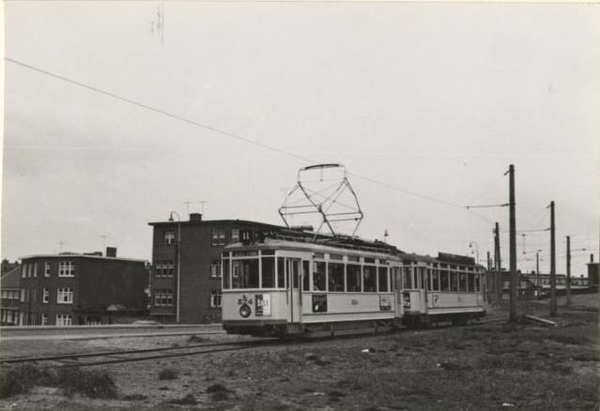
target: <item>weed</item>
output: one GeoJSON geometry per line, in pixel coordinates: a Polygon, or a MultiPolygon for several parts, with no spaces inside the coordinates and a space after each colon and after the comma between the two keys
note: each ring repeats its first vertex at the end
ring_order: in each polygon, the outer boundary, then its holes
{"type": "Polygon", "coordinates": [[[226,391],[222,392],[216,392],[211,395],[212,400],[214,401],[218,401],[227,400],[228,398],[228,392],[226,391]]]}
{"type": "Polygon", "coordinates": [[[342,392],[338,391],[332,391],[328,393],[329,399],[331,401],[340,401],[340,398],[345,396],[346,395],[342,392]]]}
{"type": "Polygon", "coordinates": [[[198,403],[195,397],[191,394],[187,394],[187,395],[183,397],[184,398],[170,400],[169,403],[179,405],[195,405],[198,403]]]}
{"type": "Polygon", "coordinates": [[[178,375],[178,374],[177,370],[171,368],[167,368],[160,371],[158,377],[159,380],[172,380],[177,379],[178,375]]]}

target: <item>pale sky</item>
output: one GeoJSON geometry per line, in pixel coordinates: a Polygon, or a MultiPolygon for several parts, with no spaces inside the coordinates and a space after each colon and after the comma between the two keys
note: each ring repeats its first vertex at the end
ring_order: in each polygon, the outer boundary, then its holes
{"type": "MultiPolygon", "coordinates": [[[[504,264],[508,264],[508,208],[466,210],[463,205],[508,203],[508,178],[503,175],[511,163],[516,166],[517,230],[542,230],[549,227],[549,202],[556,201],[558,272],[565,273],[565,235],[571,235],[573,275],[584,274],[591,251],[598,262],[600,218],[600,10],[597,4],[518,4],[319,2],[36,2],[4,2],[6,58],[172,114],[205,127],[168,117],[6,60],[2,209],[2,257],[10,260],[33,254],[62,251],[87,252],[115,245],[121,257],[151,259],[151,221],[165,221],[173,209],[186,218],[186,201],[204,201],[204,219],[245,219],[282,224],[277,211],[295,181],[298,168],[317,163],[344,163],[365,215],[357,234],[368,239],[382,239],[386,229],[389,242],[405,251],[434,255],[439,251],[461,254],[473,253],[475,241],[482,261],[492,248],[492,227],[497,220],[501,225],[504,264]]],[[[535,268],[535,251],[541,250],[541,271],[549,272],[549,232],[529,231],[518,235],[519,268],[528,272],[535,268]]],[[[201,204],[190,204],[190,211],[200,211],[201,204]]]]}

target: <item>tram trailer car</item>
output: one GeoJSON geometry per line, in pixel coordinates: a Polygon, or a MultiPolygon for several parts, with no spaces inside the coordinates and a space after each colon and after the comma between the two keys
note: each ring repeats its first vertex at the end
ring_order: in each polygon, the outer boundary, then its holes
{"type": "Polygon", "coordinates": [[[399,327],[450,321],[462,323],[485,315],[483,281],[483,267],[475,264],[472,258],[440,253],[436,258],[403,253],[384,243],[357,242],[323,241],[304,238],[300,240],[285,238],[264,238],[259,241],[234,244],[226,247],[222,255],[222,316],[223,326],[227,333],[260,336],[282,336],[294,335],[327,336],[383,331],[399,327]]]}

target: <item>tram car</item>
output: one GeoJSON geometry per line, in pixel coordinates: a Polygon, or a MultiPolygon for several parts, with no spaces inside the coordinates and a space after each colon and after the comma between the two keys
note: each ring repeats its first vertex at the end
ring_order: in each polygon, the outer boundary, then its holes
{"type": "Polygon", "coordinates": [[[382,331],[400,327],[445,322],[464,322],[484,316],[484,269],[471,258],[440,253],[437,258],[405,253],[385,243],[319,235],[271,233],[253,241],[248,240],[225,247],[222,257],[222,316],[223,326],[227,333],[260,336],[281,336],[295,335],[328,336],[382,331]]]}

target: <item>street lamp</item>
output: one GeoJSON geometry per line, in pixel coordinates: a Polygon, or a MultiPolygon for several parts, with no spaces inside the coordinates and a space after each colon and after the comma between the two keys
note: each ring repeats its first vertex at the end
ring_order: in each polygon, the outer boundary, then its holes
{"type": "Polygon", "coordinates": [[[176,310],[176,322],[179,323],[180,321],[180,294],[181,290],[180,251],[181,229],[181,221],[180,216],[176,211],[171,211],[170,214],[169,221],[172,222],[174,221],[174,214],[177,218],[177,231],[176,250],[177,254],[176,261],[177,266],[176,269],[177,295],[176,310]]]}
{"type": "Polygon", "coordinates": [[[473,248],[473,246],[475,247],[476,259],[477,264],[479,264],[479,248],[477,243],[473,241],[472,240],[469,244],[469,248],[473,248]]]}

